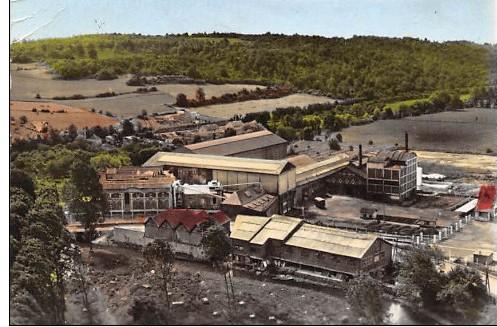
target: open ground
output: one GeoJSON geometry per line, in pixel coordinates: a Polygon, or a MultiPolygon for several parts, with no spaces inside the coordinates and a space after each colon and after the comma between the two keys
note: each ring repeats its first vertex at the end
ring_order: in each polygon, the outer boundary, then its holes
{"type": "Polygon", "coordinates": [[[19,138],[36,137],[46,122],[49,127],[59,130],[63,130],[68,128],[72,123],[78,128],[98,126],[106,127],[118,123],[117,119],[82,109],[54,103],[44,102],[31,102],[11,101],[10,106],[11,120],[10,122],[12,139],[19,138]],[[23,116],[27,117],[27,122],[22,125],[19,118],[23,116]],[[41,110],[48,111],[50,112],[41,112],[41,110]],[[36,108],[36,112],[32,111],[36,108]]]}
{"type": "MultiPolygon", "coordinates": [[[[271,280],[253,279],[235,270],[233,279],[236,301],[237,302],[233,317],[229,320],[223,275],[206,265],[177,260],[175,266],[175,275],[171,290],[171,301],[184,303],[172,307],[169,324],[240,324],[338,324],[342,322],[356,324],[360,322],[340,292],[334,296],[331,291],[325,292],[278,283],[271,280]],[[210,303],[204,304],[199,300],[205,296],[210,303]],[[200,274],[199,283],[194,282],[196,274],[200,274]]],[[[140,251],[111,247],[96,249],[93,257],[89,258],[87,248],[83,249],[91,268],[89,276],[92,281],[93,296],[96,304],[92,309],[101,311],[97,316],[103,317],[101,323],[129,324],[134,322],[128,311],[136,298],[142,300],[149,299],[163,304],[163,298],[157,286],[151,281],[150,272],[146,269],[140,251]]],[[[67,315],[73,319],[81,319],[81,313],[71,312],[67,315]]],[[[82,322],[69,320],[69,323],[78,324],[82,322]]],[[[158,308],[164,310],[163,306],[158,308]]]]}
{"type": "Polygon", "coordinates": [[[396,143],[403,144],[403,136],[405,132],[409,132],[409,144],[412,149],[443,152],[486,154],[488,149],[497,154],[497,110],[491,109],[480,109],[472,108],[463,110],[437,113],[394,120],[380,120],[370,124],[347,128],[342,131],[344,142],[356,144],[373,141],[375,145],[391,145],[396,143]]]}
{"type": "MultiPolygon", "coordinates": [[[[120,93],[136,91],[137,87],[125,85],[130,75],[122,76],[115,80],[99,81],[94,79],[66,80],[55,79],[46,66],[39,64],[17,64],[11,66],[11,76],[12,80],[11,95],[12,100],[34,101],[37,94],[43,99],[52,98],[56,96],[71,96],[75,94],[80,94],[90,98],[79,100],[54,100],[54,102],[89,109],[93,108],[97,111],[110,112],[120,117],[136,116],[145,110],[149,113],[166,111],[165,105],[175,104],[177,93],[183,93],[190,98],[194,98],[196,90],[201,87],[204,91],[207,98],[220,96],[227,93],[234,93],[243,89],[252,90],[258,87],[263,88],[265,86],[242,84],[223,84],[219,85],[211,84],[174,84],[154,85],[158,90],[157,92],[142,94],[129,94],[104,98],[94,98],[97,93],[112,92],[120,93]]],[[[304,94],[295,94],[277,99],[255,100],[235,103],[193,108],[191,109],[202,114],[218,117],[229,118],[237,114],[242,114],[267,110],[272,110],[277,107],[300,106],[333,101],[329,98],[304,94]]]]}

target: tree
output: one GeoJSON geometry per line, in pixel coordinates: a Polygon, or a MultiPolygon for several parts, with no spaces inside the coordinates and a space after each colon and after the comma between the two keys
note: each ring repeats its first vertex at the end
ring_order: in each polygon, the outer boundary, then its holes
{"type": "Polygon", "coordinates": [[[229,127],[224,130],[224,137],[226,137],[235,136],[236,134],[236,130],[233,128],[229,127]]]}
{"type": "Polygon", "coordinates": [[[235,299],[232,277],[232,272],[230,258],[232,251],[232,247],[231,240],[222,226],[213,222],[207,229],[201,240],[201,243],[206,253],[208,258],[215,268],[217,268],[224,277],[228,303],[230,308],[235,299]]]}
{"type": "Polygon", "coordinates": [[[64,324],[65,299],[63,275],[64,268],[60,261],[62,249],[67,245],[64,237],[63,216],[62,210],[58,204],[57,193],[55,189],[41,189],[34,205],[24,191],[13,189],[11,193],[11,240],[16,239],[18,247],[11,266],[11,319],[18,322],[45,324],[64,324]],[[28,307],[30,312],[25,312],[28,307]],[[22,204],[18,201],[26,201],[22,204]]]}
{"type": "Polygon", "coordinates": [[[66,185],[65,194],[69,209],[75,216],[78,221],[81,222],[85,230],[86,238],[90,246],[90,251],[92,251],[92,240],[95,233],[95,229],[99,219],[103,219],[103,215],[107,210],[107,201],[101,185],[99,182],[99,176],[93,167],[88,163],[80,159],[76,159],[71,168],[70,180],[66,185]]]}
{"type": "Polygon", "coordinates": [[[426,305],[435,303],[437,294],[441,289],[443,281],[443,276],[437,270],[433,261],[436,257],[436,252],[428,248],[418,248],[412,247],[402,255],[399,271],[400,292],[409,299],[414,302],[420,302],[426,305]]]}
{"type": "Polygon", "coordinates": [[[437,301],[450,306],[459,312],[461,312],[464,318],[474,321],[482,307],[488,299],[487,289],[478,271],[465,267],[457,266],[447,273],[447,282],[441,289],[437,295],[437,301]]]}
{"type": "Polygon", "coordinates": [[[92,59],[96,59],[98,58],[98,54],[94,44],[93,43],[89,43],[88,46],[88,51],[87,49],[88,56],[92,59]]]}
{"type": "Polygon", "coordinates": [[[78,130],[76,126],[73,124],[71,124],[68,128],[68,134],[71,140],[73,140],[77,137],[78,133],[77,135],[78,130]]]}
{"type": "Polygon", "coordinates": [[[364,276],[360,276],[348,282],[347,289],[347,300],[358,314],[365,317],[370,324],[379,325],[384,324],[388,316],[388,305],[380,282],[370,277],[364,276]]]}
{"type": "Polygon", "coordinates": [[[129,136],[134,135],[134,126],[130,120],[129,119],[125,119],[122,123],[122,136],[129,136]]]}
{"type": "Polygon", "coordinates": [[[343,142],[343,138],[341,133],[337,133],[336,136],[336,140],[337,138],[338,142],[342,143],[343,142]]]}
{"type": "Polygon", "coordinates": [[[188,107],[188,101],[186,95],[182,93],[178,93],[176,97],[176,106],[183,107],[188,107]]]}
{"type": "Polygon", "coordinates": [[[277,135],[278,135],[288,141],[291,141],[296,139],[296,130],[292,127],[288,126],[279,126],[277,129],[277,135]]]}
{"type": "Polygon", "coordinates": [[[31,177],[25,172],[19,169],[13,168],[10,172],[10,187],[15,187],[19,188],[23,190],[30,196],[33,198],[35,197],[35,188],[34,183],[31,177]]]}
{"type": "Polygon", "coordinates": [[[173,267],[174,268],[175,255],[169,243],[162,240],[155,240],[151,243],[147,244],[143,251],[143,255],[147,263],[149,268],[153,268],[156,272],[155,275],[159,282],[162,292],[165,297],[168,308],[170,308],[169,287],[174,275],[173,267]]]}
{"type": "Polygon", "coordinates": [[[100,171],[109,168],[117,168],[123,166],[131,165],[131,159],[127,154],[123,153],[113,153],[103,152],[93,156],[90,160],[90,164],[96,171],[100,171]]]}
{"type": "Polygon", "coordinates": [[[341,150],[341,147],[337,139],[333,138],[331,139],[330,139],[328,143],[330,150],[338,151],[341,150]]]}
{"type": "Polygon", "coordinates": [[[205,90],[204,92],[203,88],[197,88],[195,96],[196,96],[196,98],[197,102],[202,103],[205,101],[205,90]]]}
{"type": "Polygon", "coordinates": [[[312,141],[314,137],[314,131],[312,127],[310,126],[306,126],[303,131],[303,138],[304,140],[308,140],[312,141]]]}

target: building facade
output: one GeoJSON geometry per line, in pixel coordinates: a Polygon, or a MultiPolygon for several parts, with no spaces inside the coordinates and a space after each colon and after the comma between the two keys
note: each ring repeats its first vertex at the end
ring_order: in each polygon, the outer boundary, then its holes
{"type": "Polygon", "coordinates": [[[186,183],[199,184],[205,184],[209,181],[215,180],[222,184],[225,191],[235,191],[239,189],[245,188],[249,185],[259,185],[268,193],[278,196],[279,210],[280,214],[286,212],[292,208],[294,199],[296,184],[296,173],[295,166],[290,163],[286,160],[267,160],[248,158],[193,154],[164,152],[158,152],[147,161],[143,166],[146,167],[162,167],[174,174],[177,178],[186,183]]]}
{"type": "Polygon", "coordinates": [[[241,216],[236,217],[230,235],[233,244],[235,261],[241,265],[259,269],[271,264],[278,268],[291,268],[327,277],[342,276],[356,276],[366,273],[381,273],[392,261],[392,245],[373,234],[360,233],[347,231],[334,228],[318,226],[304,223],[301,219],[276,215],[271,217],[241,216]]]}
{"type": "Polygon", "coordinates": [[[123,167],[119,168],[109,168],[104,172],[100,173],[100,182],[109,204],[109,217],[131,217],[159,212],[172,206],[172,184],[175,180],[174,176],[159,167],[148,168],[132,167],[123,167]]]}
{"type": "Polygon", "coordinates": [[[381,151],[376,155],[369,158],[367,162],[367,193],[385,196],[389,196],[394,199],[399,200],[405,200],[410,198],[415,195],[416,189],[417,157],[415,153],[402,150],[397,150],[393,151],[381,151]]]}
{"type": "Polygon", "coordinates": [[[208,212],[204,210],[178,209],[168,209],[158,214],[148,218],[145,222],[145,232],[144,237],[152,240],[157,239],[163,240],[168,242],[176,253],[191,258],[205,261],[206,257],[201,244],[202,239],[208,227],[212,224],[218,224],[225,227],[226,232],[229,233],[229,217],[221,211],[213,212],[208,212]]]}

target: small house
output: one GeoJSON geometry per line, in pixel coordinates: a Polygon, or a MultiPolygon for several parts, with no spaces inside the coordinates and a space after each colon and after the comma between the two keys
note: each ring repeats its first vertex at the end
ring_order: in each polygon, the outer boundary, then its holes
{"type": "Polygon", "coordinates": [[[478,199],[475,210],[475,217],[477,220],[488,221],[494,220],[496,216],[497,212],[497,203],[496,199],[497,195],[496,185],[482,185],[480,188],[478,199]]]}
{"type": "Polygon", "coordinates": [[[473,255],[473,259],[474,263],[481,265],[489,265],[493,263],[493,252],[489,251],[480,251],[482,250],[479,251],[474,253],[473,255]]]}

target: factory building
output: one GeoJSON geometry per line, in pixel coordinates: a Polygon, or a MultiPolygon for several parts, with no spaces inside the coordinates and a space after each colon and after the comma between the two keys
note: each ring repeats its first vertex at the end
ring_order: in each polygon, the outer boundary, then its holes
{"type": "Polygon", "coordinates": [[[147,168],[133,167],[122,167],[120,168],[109,168],[105,171],[100,173],[99,180],[104,192],[107,197],[109,205],[109,215],[112,217],[126,217],[151,213],[157,213],[172,206],[172,185],[175,180],[174,176],[160,167],[151,167],[147,168]]]}
{"type": "Polygon", "coordinates": [[[280,268],[293,268],[313,274],[319,274],[326,277],[343,276],[357,276],[364,273],[374,273],[382,270],[391,262],[392,246],[387,242],[372,234],[360,233],[308,224],[297,218],[275,215],[271,217],[259,217],[238,215],[234,223],[230,235],[233,244],[235,261],[241,265],[257,269],[271,263],[280,268]]]}
{"type": "Polygon", "coordinates": [[[288,142],[277,135],[267,130],[260,131],[216,139],[187,145],[183,148],[178,149],[177,152],[214,155],[228,156],[277,160],[286,158],[288,142]]]}
{"type": "Polygon", "coordinates": [[[260,185],[267,193],[278,196],[279,212],[284,213],[291,209],[293,205],[296,183],[296,173],[295,166],[286,160],[264,160],[260,159],[180,153],[162,152],[158,152],[143,164],[144,167],[161,167],[168,170],[178,179],[186,183],[197,184],[205,184],[209,181],[215,180],[222,184],[225,191],[234,191],[245,188],[249,185],[260,185]]]}
{"type": "Polygon", "coordinates": [[[370,194],[375,194],[383,196],[388,196],[402,201],[411,197],[415,194],[416,190],[417,158],[415,153],[402,150],[396,150],[394,151],[381,151],[376,155],[368,159],[367,166],[367,192],[370,194]]]}

